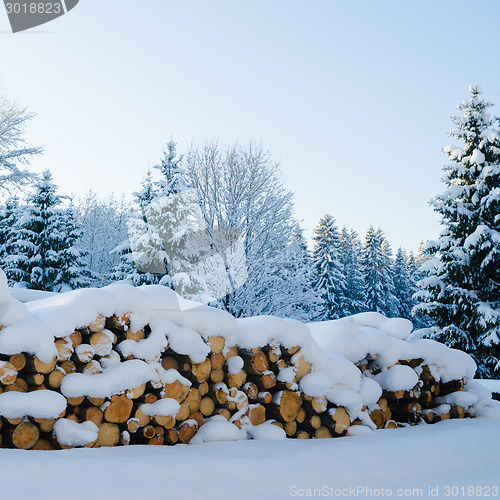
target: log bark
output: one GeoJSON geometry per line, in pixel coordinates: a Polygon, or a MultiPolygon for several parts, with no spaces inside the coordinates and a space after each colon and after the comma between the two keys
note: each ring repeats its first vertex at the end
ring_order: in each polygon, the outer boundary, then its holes
{"type": "Polygon", "coordinates": [[[178,430],[178,437],[180,442],[185,444],[189,443],[196,433],[197,431],[197,424],[195,420],[190,420],[182,424],[178,430]]]}

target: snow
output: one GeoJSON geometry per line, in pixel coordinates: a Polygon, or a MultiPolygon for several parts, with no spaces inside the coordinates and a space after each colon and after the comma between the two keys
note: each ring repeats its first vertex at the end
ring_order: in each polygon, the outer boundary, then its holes
{"type": "Polygon", "coordinates": [[[470,162],[473,164],[479,165],[484,163],[485,159],[485,155],[479,150],[475,148],[470,158],[470,162]]]}
{"type": "Polygon", "coordinates": [[[184,354],[189,356],[193,362],[200,363],[204,361],[206,357],[210,352],[210,347],[205,343],[197,332],[189,328],[179,327],[168,334],[168,340],[171,348],[176,352],[180,354],[184,354]]]}
{"type": "Polygon", "coordinates": [[[59,415],[65,411],[67,406],[67,401],[64,396],[56,392],[47,390],[39,390],[26,393],[11,391],[0,394],[0,415],[10,419],[19,418],[30,417],[48,419],[54,419],[59,417],[59,415]]]}
{"type": "Polygon", "coordinates": [[[495,380],[477,379],[476,381],[486,388],[489,391],[495,393],[500,393],[500,380],[495,380]]]}
{"type": "Polygon", "coordinates": [[[227,360],[228,372],[231,374],[236,374],[240,373],[243,368],[244,364],[244,363],[243,359],[239,356],[233,356],[227,360]]]}
{"type": "Polygon", "coordinates": [[[0,460],[2,464],[2,497],[53,500],[55,484],[59,491],[75,491],[75,470],[93,472],[84,493],[90,498],[163,500],[167,498],[217,498],[222,500],[289,499],[296,493],[316,488],[359,489],[357,498],[373,498],[366,488],[390,488],[396,498],[398,489],[423,489],[418,498],[431,498],[429,488],[438,488],[438,497],[443,499],[445,486],[498,486],[500,479],[500,420],[478,419],[450,420],[431,425],[378,431],[340,439],[306,440],[252,440],[233,442],[211,442],[199,445],[157,446],[133,446],[114,448],[64,450],[55,452],[0,449],[0,460]],[[125,474],[132,464],[134,472],[133,479],[125,474]],[[19,471],[30,481],[20,481],[19,471]],[[136,478],[162,478],[145,481],[136,478]]]}
{"type": "Polygon", "coordinates": [[[57,440],[61,445],[70,446],[84,446],[97,440],[98,436],[98,427],[91,421],[86,421],[82,423],[77,423],[72,420],[63,418],[58,420],[54,425],[54,434],[57,440]]]}
{"type": "Polygon", "coordinates": [[[90,375],[79,373],[73,373],[68,375],[63,378],[61,386],[61,391],[65,397],[78,397],[85,396],[99,398],[109,397],[115,394],[119,394],[129,389],[138,387],[146,382],[157,379],[158,376],[156,372],[151,366],[140,360],[129,360],[104,370],[101,374],[90,375]]]}
{"type": "Polygon", "coordinates": [[[415,371],[410,366],[396,365],[386,371],[376,376],[376,380],[379,382],[382,389],[394,392],[402,390],[411,390],[418,384],[419,379],[415,371]]]}
{"type": "Polygon", "coordinates": [[[257,426],[252,426],[247,429],[248,434],[252,439],[259,440],[263,439],[266,440],[271,440],[286,439],[286,435],[285,431],[276,425],[272,425],[270,421],[269,421],[257,426]]]}
{"type": "Polygon", "coordinates": [[[207,419],[190,442],[190,444],[198,444],[206,442],[227,441],[239,441],[248,439],[245,430],[239,428],[234,424],[227,421],[225,417],[217,415],[207,419]]]}
{"type": "Polygon", "coordinates": [[[168,398],[164,398],[157,401],[153,403],[145,403],[139,407],[144,415],[153,416],[170,416],[175,417],[178,412],[180,408],[180,404],[176,400],[168,398]]]}

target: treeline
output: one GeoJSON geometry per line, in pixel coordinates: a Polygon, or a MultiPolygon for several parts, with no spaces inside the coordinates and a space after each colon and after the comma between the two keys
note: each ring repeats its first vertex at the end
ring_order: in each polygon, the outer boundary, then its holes
{"type": "Polygon", "coordinates": [[[10,197],[0,211],[0,264],[11,285],[56,292],[126,280],[135,284],[162,284],[173,288],[182,296],[222,307],[238,317],[269,314],[308,321],[337,318],[369,310],[379,311],[389,316],[407,317],[424,324],[411,315],[422,256],[398,249],[395,258],[381,229],[369,228],[362,243],[355,232],[337,228],[332,216],[325,214],[314,231],[312,252],[293,213],[293,196],[284,187],[277,165],[268,152],[254,145],[223,148],[215,143],[192,149],[183,158],[177,155],[175,142],[168,142],[162,160],[145,177],[131,204],[111,196],[105,201],[90,191],[83,199],[73,200],[60,194],[48,171],[32,182],[30,194],[24,198],[10,197]]]}

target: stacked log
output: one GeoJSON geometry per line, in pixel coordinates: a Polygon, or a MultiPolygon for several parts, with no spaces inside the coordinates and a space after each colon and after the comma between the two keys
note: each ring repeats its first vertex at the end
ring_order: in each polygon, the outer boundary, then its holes
{"type": "MultiPolygon", "coordinates": [[[[463,390],[465,380],[439,381],[422,358],[399,360],[397,364],[408,366],[418,375],[418,384],[407,390],[384,390],[377,403],[357,411],[332,403],[325,394],[312,396],[303,391],[301,380],[315,369],[298,346],[285,346],[273,339],[261,347],[245,348],[227,344],[224,335],[214,335],[204,338],[207,356],[194,360],[183,352],[178,352],[166,340],[154,360],[159,376],[126,390],[101,397],[85,394],[66,398],[66,410],[53,418],[41,418],[28,415],[22,418],[0,418],[0,446],[40,450],[66,448],[75,446],[102,447],[139,444],[168,445],[190,442],[207,419],[219,414],[240,429],[269,422],[281,428],[287,437],[302,439],[348,436],[351,426],[364,425],[379,429],[424,421],[429,423],[468,416],[467,407],[444,403],[439,398],[463,390]],[[74,422],[95,433],[95,439],[83,444],[67,444],[53,428],[60,419],[74,422]],[[153,410],[164,400],[171,400],[176,412],[156,414],[153,410]],[[175,376],[163,377],[167,373],[175,376]]],[[[134,355],[119,348],[122,342],[140,343],[149,339],[152,329],[148,324],[132,329],[131,313],[107,317],[100,315],[92,322],[55,341],[56,357],[43,361],[31,354],[0,355],[0,393],[14,391],[25,393],[47,389],[63,395],[64,378],[74,374],[99,375],[109,368],[134,359],[134,355]]],[[[372,378],[387,368],[380,365],[376,354],[369,354],[356,364],[363,376],[372,378]]]]}

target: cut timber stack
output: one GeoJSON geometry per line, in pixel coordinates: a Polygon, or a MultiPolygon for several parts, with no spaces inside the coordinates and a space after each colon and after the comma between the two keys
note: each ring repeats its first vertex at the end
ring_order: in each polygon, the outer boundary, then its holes
{"type": "MultiPolygon", "coordinates": [[[[471,403],[470,394],[462,390],[470,372],[463,371],[461,378],[452,378],[426,351],[420,356],[386,354],[388,350],[351,359],[339,350],[329,354],[315,342],[308,328],[300,322],[270,317],[251,318],[236,320],[223,311],[186,302],[165,287],[130,287],[124,284],[97,290],[83,290],[40,301],[12,314],[0,298],[0,355],[0,446],[38,450],[142,444],[167,445],[209,439],[209,423],[222,420],[239,435],[252,436],[257,425],[274,425],[273,430],[284,436],[301,439],[338,437],[378,428],[394,428],[399,423],[429,422],[466,416],[471,403]]],[[[412,352],[425,351],[424,346],[416,346],[412,352]]]]}

